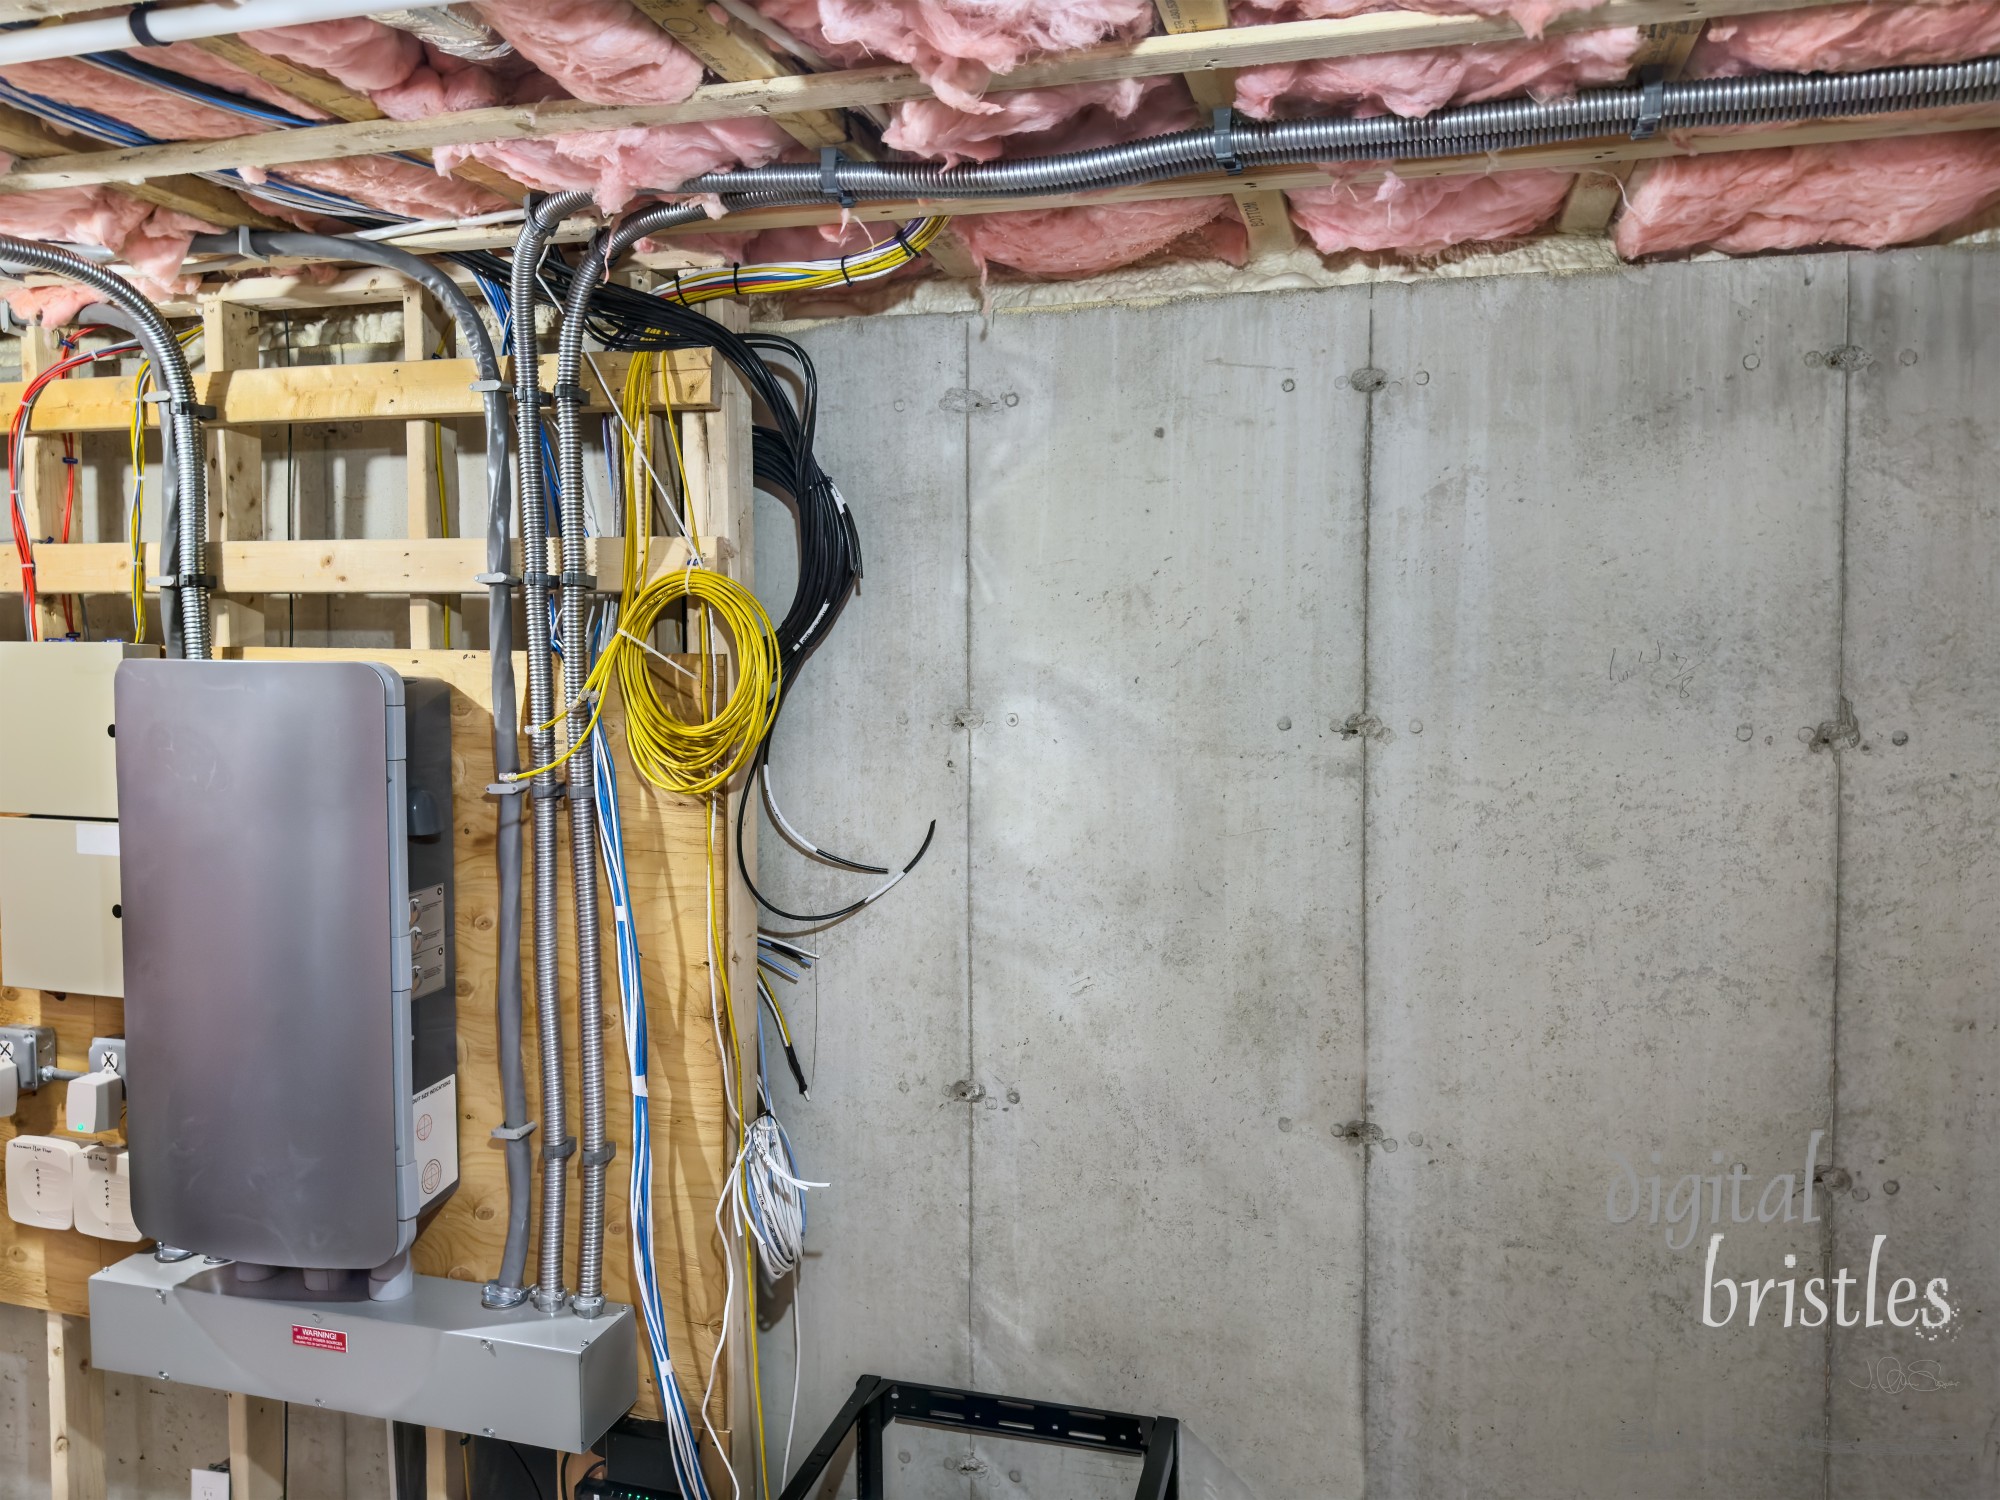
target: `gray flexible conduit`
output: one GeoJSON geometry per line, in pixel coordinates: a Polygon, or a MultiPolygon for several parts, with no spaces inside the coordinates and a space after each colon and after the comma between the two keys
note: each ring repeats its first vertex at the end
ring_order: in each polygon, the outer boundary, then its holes
{"type": "Polygon", "coordinates": [[[591,663],[586,646],[585,589],[569,585],[585,569],[584,490],[580,421],[583,347],[588,301],[621,255],[649,231],[707,217],[700,205],[666,205],[635,213],[599,235],[575,273],[560,329],[555,396],[557,472],[561,501],[562,567],[566,582],[562,594],[563,671],[569,742],[578,747],[569,762],[572,866],[578,947],[582,1145],[579,1266],[573,1309],[582,1316],[596,1316],[604,1306],[602,1287],[605,1169],[615,1150],[606,1137],[600,937],[598,921],[593,746],[584,740],[592,712],[582,696],[591,663]]]}
{"type": "MultiPolygon", "coordinates": [[[[512,605],[508,573],[512,498],[511,421],[498,357],[478,310],[453,280],[436,266],[409,252],[374,242],[298,233],[250,233],[247,247],[258,255],[332,256],[378,265],[419,283],[435,295],[452,319],[479,375],[486,435],[488,621],[494,767],[502,780],[519,770],[518,725],[512,655],[512,605]]],[[[522,986],[520,963],[522,846],[520,796],[497,797],[496,850],[498,905],[495,999],[503,1114],[508,1205],[506,1235],[499,1274],[483,1291],[487,1306],[509,1308],[525,1300],[532,1169],[532,1146],[522,1045],[522,986]]],[[[223,253],[244,248],[243,236],[222,234],[197,238],[192,248],[196,253],[223,253]]]]}
{"type": "Polygon", "coordinates": [[[1518,99],[1459,106],[1417,118],[1389,114],[1249,123],[1222,111],[1213,128],[1190,130],[1079,152],[950,167],[935,164],[859,162],[829,155],[819,162],[708,172],[665,192],[729,196],[732,208],[827,200],[1031,196],[1066,191],[1110,188],[1216,171],[1220,168],[1472,156],[1576,140],[1962,106],[2000,99],[2000,57],[1968,62],[1879,69],[1847,74],[1776,74],[1594,90],[1546,102],[1518,99]]]}
{"type": "Polygon", "coordinates": [[[155,306],[121,277],[78,256],[55,247],[0,234],[0,265],[23,266],[63,276],[92,288],[125,313],[148,354],[167,397],[162,419],[163,432],[172,424],[163,461],[171,466],[178,497],[177,523],[162,545],[162,571],[169,579],[186,578],[186,586],[171,582],[163,587],[163,615],[178,615],[183,655],[204,660],[210,656],[208,592],[201,578],[208,506],[206,456],[191,375],[183,352],[155,306]]]}
{"type": "MultiPolygon", "coordinates": [[[[517,447],[517,485],[528,646],[530,753],[535,767],[547,766],[554,757],[552,664],[549,632],[545,497],[539,457],[541,426],[536,311],[538,271],[551,234],[567,214],[590,206],[590,194],[566,191],[535,202],[516,243],[510,278],[517,447]]],[[[535,1304],[546,1313],[558,1311],[568,1298],[563,1282],[568,1158],[577,1147],[568,1130],[557,971],[557,826],[551,801],[562,789],[553,771],[544,771],[532,781],[534,857],[534,931],[538,1035],[543,1091],[542,1208],[535,1304]]],[[[567,635],[568,652],[582,652],[581,635],[567,635]]],[[[595,1008],[579,1014],[595,1021],[595,1008]]]]}

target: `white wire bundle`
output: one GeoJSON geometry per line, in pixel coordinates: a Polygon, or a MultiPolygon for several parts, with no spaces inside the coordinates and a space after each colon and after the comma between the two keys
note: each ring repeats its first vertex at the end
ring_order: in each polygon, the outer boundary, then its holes
{"type": "Polygon", "coordinates": [[[613,906],[618,976],[634,1111],[629,1200],[633,1237],[634,1277],[649,1353],[671,1442],[677,1483],[687,1500],[710,1500],[692,1424],[674,1374],[665,1328],[665,1311],[655,1258],[652,1199],[652,1161],[647,1074],[648,1042],[643,978],[623,851],[614,760],[599,730],[593,732],[596,800],[601,853],[613,906]]]}
{"type": "Polygon", "coordinates": [[[827,1187],[828,1183],[806,1181],[798,1176],[788,1137],[775,1115],[767,1112],[759,1115],[751,1124],[731,1178],[732,1213],[738,1233],[752,1237],[766,1275],[776,1282],[796,1270],[802,1258],[805,1221],[804,1191],[827,1187]]]}

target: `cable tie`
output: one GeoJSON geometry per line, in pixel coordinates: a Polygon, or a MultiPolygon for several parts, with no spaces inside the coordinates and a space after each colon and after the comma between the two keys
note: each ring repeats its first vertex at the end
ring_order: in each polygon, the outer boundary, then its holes
{"type": "Polygon", "coordinates": [[[544,1161],[557,1162],[566,1160],[577,1152],[577,1143],[574,1138],[565,1136],[559,1141],[549,1141],[544,1147],[542,1154],[544,1161]]]}
{"type": "Polygon", "coordinates": [[[852,208],[857,201],[854,194],[839,183],[839,169],[844,162],[844,157],[837,147],[826,146],[821,148],[820,167],[822,195],[837,202],[844,208],[852,208]]]}
{"type": "Polygon", "coordinates": [[[679,300],[684,307],[688,306],[685,292],[681,284],[681,270],[677,268],[672,270],[675,297],[679,300]]]}
{"type": "Polygon", "coordinates": [[[552,391],[556,400],[579,406],[586,406],[590,404],[591,396],[587,388],[579,384],[558,384],[552,391]]]}
{"type": "Polygon", "coordinates": [[[597,591],[597,579],[595,574],[579,571],[565,571],[556,576],[563,588],[578,588],[588,591],[597,591]]]}
{"type": "Polygon", "coordinates": [[[214,574],[185,572],[175,574],[151,576],[144,580],[149,588],[162,589],[171,588],[183,589],[192,587],[213,590],[217,587],[217,580],[214,574]]]}
{"type": "Polygon", "coordinates": [[[529,783],[532,797],[539,802],[564,798],[568,793],[567,782],[552,779],[546,784],[535,782],[529,783]]]}
{"type": "Polygon", "coordinates": [[[843,255],[837,263],[843,282],[851,287],[853,283],[847,269],[847,264],[850,257],[843,255]]]}
{"type": "Polygon", "coordinates": [[[586,1166],[605,1166],[614,1159],[616,1154],[616,1141],[607,1140],[600,1147],[585,1149],[581,1154],[581,1163],[586,1166]]]}
{"type": "Polygon", "coordinates": [[[473,582],[490,587],[496,586],[509,587],[518,586],[521,580],[518,576],[502,572],[482,572],[473,576],[473,582]]]}
{"type": "Polygon", "coordinates": [[[634,1098],[649,1098],[648,1077],[642,1073],[631,1077],[630,1081],[631,1091],[634,1098]]]}
{"type": "Polygon", "coordinates": [[[520,581],[532,590],[538,586],[545,593],[557,585],[559,575],[545,572],[533,572],[523,574],[520,581]]]}
{"type": "Polygon", "coordinates": [[[150,2],[134,6],[126,18],[129,29],[140,46],[152,48],[169,45],[152,31],[148,14],[155,8],[150,2]]]}
{"type": "Polygon", "coordinates": [[[523,1140],[538,1129],[538,1121],[528,1121],[521,1125],[512,1127],[502,1126],[493,1128],[490,1133],[491,1138],[507,1141],[523,1140]]]}
{"type": "Polygon", "coordinates": [[[1228,175],[1241,175],[1245,167],[1236,151],[1233,110],[1226,106],[1214,108],[1212,116],[1213,130],[1212,147],[1217,165],[1228,175]]]}
{"type": "Polygon", "coordinates": [[[740,276],[741,264],[733,261],[731,266],[732,276],[732,286],[736,295],[741,296],[740,276]]]}
{"type": "Polygon", "coordinates": [[[1640,70],[1641,87],[1639,93],[1638,115],[1631,133],[1631,139],[1640,140],[1651,138],[1656,134],[1663,119],[1665,79],[1664,68],[1657,66],[1648,66],[1640,70]]]}
{"type": "Polygon", "coordinates": [[[66,454],[61,457],[61,462],[67,465],[78,465],[81,461],[79,457],[66,454]]]}

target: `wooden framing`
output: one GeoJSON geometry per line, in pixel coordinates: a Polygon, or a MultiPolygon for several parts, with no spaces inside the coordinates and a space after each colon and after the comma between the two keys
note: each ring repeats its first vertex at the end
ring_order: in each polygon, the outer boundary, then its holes
{"type": "MultiPolygon", "coordinates": [[[[232,191],[199,178],[170,175],[141,181],[122,182],[115,185],[127,195],[228,227],[243,225],[269,229],[287,226],[250,207],[232,191]]],[[[60,157],[77,151],[77,139],[59,133],[33,116],[8,106],[0,105],[0,150],[23,160],[60,157]]]]}
{"type": "MultiPolygon", "coordinates": [[[[1581,175],[1572,188],[1557,224],[1558,233],[1600,235],[1607,230],[1629,193],[1650,169],[1648,163],[1624,162],[1607,171],[1581,175]]],[[[1641,27],[1641,45],[1633,60],[1634,71],[1656,67],[1667,80],[1680,77],[1705,27],[1706,21],[1692,20],[1641,27]]]]}
{"type": "MultiPolygon", "coordinates": [[[[199,400],[217,407],[216,426],[239,427],[305,422],[392,420],[401,422],[480,416],[482,396],[472,388],[478,372],[469,358],[360,365],[325,365],[210,371],[194,376],[199,400]]],[[[30,417],[29,434],[124,431],[132,418],[130,381],[82,378],[54,382],[43,390],[30,417]]],[[[679,352],[669,357],[655,389],[655,409],[700,410],[710,407],[710,361],[706,350],[679,352]]],[[[611,383],[613,400],[620,391],[630,356],[600,353],[584,364],[584,380],[595,402],[606,400],[598,372],[611,383]]],[[[11,411],[21,398],[21,383],[0,383],[0,409],[11,411]]],[[[554,379],[555,355],[542,356],[544,386],[554,379]]],[[[148,407],[146,422],[157,427],[158,411],[148,407]]]]}
{"type": "MultiPolygon", "coordinates": [[[[0,189],[16,191],[136,180],[229,167],[273,167],[298,162],[495,140],[544,138],[568,132],[839,110],[934,96],[912,68],[884,66],[708,85],[682,103],[608,106],[566,101],[449,113],[412,121],[376,120],[147,147],[93,150],[48,158],[0,176],[0,189]]],[[[992,80],[992,92],[1177,73],[1201,73],[1255,65],[1519,39],[1521,27],[1506,17],[1432,15],[1392,11],[1343,18],[1157,36],[1041,59],[992,80]]],[[[1565,13],[1549,21],[1547,34],[1814,8],[1830,0],[1610,0],[1593,10],[1565,13]]]]}
{"type": "MultiPolygon", "coordinates": [[[[1248,235],[1252,257],[1283,253],[1295,248],[1299,240],[1282,193],[1268,190],[1232,193],[1248,235]]],[[[1222,30],[1232,25],[1227,0],[1156,0],[1156,9],[1169,35],[1222,30]]],[[[1184,76],[1198,109],[1234,108],[1236,70],[1230,69],[1191,72],[1184,76]]]]}
{"type": "MultiPolygon", "coordinates": [[[[488,1133],[501,1116],[493,979],[497,968],[490,662],[485,654],[426,645],[434,599],[484,598],[485,539],[422,535],[435,498],[429,475],[410,468],[410,538],[318,541],[264,541],[258,424],[372,418],[418,427],[480,410],[469,363],[451,358],[268,371],[256,368],[256,305],[216,296],[202,301],[213,367],[201,384],[228,420],[211,428],[216,634],[238,636],[217,655],[248,658],[373,660],[450,685],[459,980],[460,1186],[413,1251],[421,1273],[484,1281],[497,1267],[506,1223],[504,1149],[488,1133]],[[412,601],[412,646],[388,650],[290,650],[264,646],[260,601],[274,594],[388,594],[412,601]],[[327,384],[296,384],[300,375],[332,376],[327,384]]],[[[698,1409],[725,1318],[725,1252],[714,1218],[732,1153],[719,1048],[710,1019],[708,908],[714,897],[736,993],[754,1005],[755,911],[733,876],[708,875],[709,807],[657,790],[630,769],[620,703],[612,700],[601,721],[619,768],[631,903],[640,928],[652,1026],[650,1063],[658,1254],[675,1368],[689,1409],[698,1409]]],[[[137,1247],[0,1222],[0,1300],[44,1309],[49,1317],[51,1471],[57,1500],[103,1500],[102,1383],[85,1359],[88,1276],[137,1247]]],[[[732,371],[714,377],[706,353],[674,356],[657,389],[656,411],[681,423],[706,565],[730,572],[749,566],[750,403],[732,371]]],[[[90,1037],[123,1033],[123,1005],[115,999],[0,989],[0,1023],[54,1025],[59,1065],[81,1068],[90,1037]]],[[[282,1407],[259,1399],[229,1397],[232,1500],[277,1500],[283,1493],[282,1407]]],[[[35,554],[46,595],[121,593],[129,587],[133,560],[124,541],[39,546],[35,554]]],[[[36,426],[30,443],[46,450],[61,430],[119,430],[129,419],[129,381],[80,379],[61,383],[68,403],[36,426]]],[[[633,1114],[614,986],[604,999],[608,1130],[627,1149],[633,1114]]],[[[615,1301],[632,1301],[631,1232],[623,1175],[614,1167],[606,1232],[605,1292],[615,1301]]],[[[61,1089],[23,1096],[16,1118],[0,1123],[0,1136],[58,1133],[61,1089]]],[[[564,1043],[574,1081],[578,1027],[574,946],[566,937],[561,958],[564,1043]]],[[[735,1435],[733,1362],[725,1359],[710,1412],[726,1464],[735,1435]]],[[[460,1497],[452,1435],[430,1434],[431,1496],[460,1497]]],[[[408,353],[435,349],[435,311],[412,300],[408,353]]],[[[619,574],[621,541],[593,538],[586,566],[609,581],[619,574]]],[[[655,571],[688,565],[682,542],[653,538],[655,571]]],[[[570,934],[568,849],[560,851],[561,932],[570,934]]],[[[658,1392],[642,1364],[639,1416],[659,1415],[658,1392]]],[[[718,858],[733,869],[727,817],[717,810],[718,858]]],[[[35,332],[28,366],[52,356],[52,340],[35,332]]],[[[0,591],[20,589],[19,567],[8,551],[0,591]]],[[[526,1048],[531,1100],[539,1097],[538,1056],[526,1048]]],[[[626,360],[600,356],[616,391],[626,360]]],[[[614,943],[610,903],[602,903],[606,952],[614,943]]],[[[147,548],[142,567],[157,571],[157,548],[147,548]]]]}

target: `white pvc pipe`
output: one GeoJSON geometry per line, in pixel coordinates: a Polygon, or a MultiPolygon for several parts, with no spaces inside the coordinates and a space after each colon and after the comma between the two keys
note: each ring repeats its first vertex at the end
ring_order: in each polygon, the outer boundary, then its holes
{"type": "Polygon", "coordinates": [[[233,4],[209,3],[145,10],[136,29],[128,15],[0,33],[0,65],[74,57],[96,52],[125,50],[148,45],[148,39],[159,44],[230,34],[246,30],[352,18],[395,7],[380,0],[243,0],[233,4]]]}

